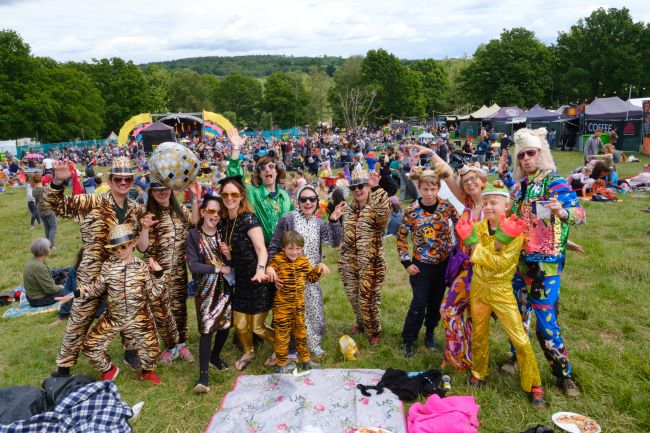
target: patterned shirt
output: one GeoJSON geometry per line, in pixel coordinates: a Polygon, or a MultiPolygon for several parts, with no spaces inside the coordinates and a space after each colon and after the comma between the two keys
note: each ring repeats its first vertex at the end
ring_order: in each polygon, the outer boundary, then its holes
{"type": "Polygon", "coordinates": [[[439,198],[433,214],[424,209],[418,199],[405,209],[401,224],[397,234],[397,246],[402,264],[406,267],[411,266],[411,258],[408,248],[408,238],[410,233],[413,244],[413,259],[423,263],[436,264],[443,262],[449,255],[454,246],[451,235],[452,227],[449,221],[457,222],[459,218],[457,211],[448,201],[439,198]]]}

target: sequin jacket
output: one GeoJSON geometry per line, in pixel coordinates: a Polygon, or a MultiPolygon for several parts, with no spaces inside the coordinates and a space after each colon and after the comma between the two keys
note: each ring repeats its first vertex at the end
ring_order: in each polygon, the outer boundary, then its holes
{"type": "Polygon", "coordinates": [[[494,235],[489,234],[487,219],[474,224],[480,240],[473,251],[470,259],[473,264],[472,291],[472,297],[475,293],[474,286],[481,287],[506,288],[509,294],[512,292],[512,279],[516,271],[523,242],[523,237],[520,235],[508,244],[503,246],[499,251],[495,250],[494,245],[496,239],[494,235]]]}
{"type": "Polygon", "coordinates": [[[539,262],[558,263],[562,261],[566,251],[566,245],[571,225],[579,224],[585,221],[586,217],[583,209],[580,205],[577,197],[566,180],[554,172],[546,171],[525,178],[515,183],[510,174],[499,175],[505,185],[510,188],[513,201],[512,211],[528,224],[524,237],[522,249],[522,257],[525,262],[539,262]],[[552,215],[549,220],[542,220],[536,217],[536,202],[547,200],[551,197],[555,197],[562,203],[562,207],[568,212],[568,217],[565,221],[552,215]]]}

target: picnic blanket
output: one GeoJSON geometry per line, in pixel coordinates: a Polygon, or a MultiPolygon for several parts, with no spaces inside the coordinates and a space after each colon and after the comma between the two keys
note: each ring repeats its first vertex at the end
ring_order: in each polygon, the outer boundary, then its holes
{"type": "Polygon", "coordinates": [[[3,313],[2,318],[12,318],[43,313],[58,311],[60,307],[59,301],[51,305],[40,307],[34,307],[30,306],[25,294],[25,290],[21,285],[14,290],[21,290],[22,292],[21,298],[19,304],[10,308],[3,313]]]}
{"type": "Polygon", "coordinates": [[[385,371],[376,369],[313,369],[309,375],[297,376],[290,374],[279,374],[248,376],[239,376],[232,391],[225,396],[220,407],[207,426],[206,433],[296,433],[300,432],[321,433],[353,433],[360,427],[381,427],[393,433],[407,433],[403,405],[396,395],[387,390],[381,394],[365,398],[357,388],[357,384],[376,385],[385,371]]]}

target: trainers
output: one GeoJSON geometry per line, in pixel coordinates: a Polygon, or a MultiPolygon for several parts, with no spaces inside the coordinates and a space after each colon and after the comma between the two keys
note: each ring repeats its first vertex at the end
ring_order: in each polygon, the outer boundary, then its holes
{"type": "Polygon", "coordinates": [[[275,373],[280,374],[291,374],[295,369],[295,365],[291,364],[283,366],[276,366],[275,369],[275,373]]]}
{"type": "Polygon", "coordinates": [[[138,356],[137,351],[138,350],[126,350],[124,354],[124,361],[127,366],[133,370],[137,370],[141,368],[141,362],[138,356]]]}
{"type": "Polygon", "coordinates": [[[193,388],[194,393],[199,394],[205,394],[210,392],[210,390],[209,386],[199,383],[193,388]]]}
{"type": "Polygon", "coordinates": [[[513,357],[508,361],[500,366],[500,371],[505,374],[515,375],[519,373],[519,368],[517,360],[513,357]]]}
{"type": "Polygon", "coordinates": [[[108,381],[115,380],[115,379],[118,375],[120,371],[118,367],[114,364],[111,364],[111,368],[107,371],[103,373],[102,372],[101,379],[103,381],[108,381]]]}
{"type": "Polygon", "coordinates": [[[567,376],[559,380],[560,386],[565,396],[570,397],[577,397],[581,395],[581,392],[577,385],[571,376],[567,376]]]}
{"type": "Polygon", "coordinates": [[[354,325],[350,330],[350,334],[359,334],[363,332],[363,328],[362,327],[358,325],[354,325]]]}
{"type": "Polygon", "coordinates": [[[371,347],[372,345],[373,347],[379,345],[381,341],[380,337],[372,337],[369,342],[371,347]]]}
{"type": "Polygon", "coordinates": [[[318,347],[311,352],[314,358],[320,358],[326,355],[326,353],[322,348],[318,347]]]}
{"type": "Polygon", "coordinates": [[[316,369],[320,369],[320,365],[310,360],[308,360],[302,364],[303,369],[306,370],[316,369]]]}
{"type": "Polygon", "coordinates": [[[211,357],[210,361],[210,365],[219,370],[224,370],[228,369],[228,364],[220,358],[212,359],[211,357]]]}
{"type": "Polygon", "coordinates": [[[468,384],[473,387],[479,387],[483,386],[484,382],[485,381],[478,378],[473,375],[471,375],[468,381],[468,384]]]}
{"type": "Polygon", "coordinates": [[[403,343],[401,347],[401,351],[402,355],[406,358],[412,358],[414,355],[414,351],[413,344],[411,343],[405,343],[407,342],[403,343]]]}
{"type": "Polygon", "coordinates": [[[545,409],[547,406],[544,397],[544,391],[543,387],[531,387],[530,398],[532,406],[537,409],[545,409]]]}
{"type": "Polygon", "coordinates": [[[164,364],[170,364],[179,356],[179,352],[177,350],[173,349],[169,350],[169,349],[163,352],[160,357],[160,362],[164,364]]]}
{"type": "Polygon", "coordinates": [[[161,383],[161,379],[158,377],[154,371],[150,371],[146,372],[141,372],[140,375],[140,380],[145,380],[150,382],[155,385],[159,385],[161,383]]]}
{"type": "Polygon", "coordinates": [[[439,350],[439,347],[434,338],[433,335],[426,335],[425,338],[425,346],[427,349],[434,350],[439,350]]]}
{"type": "Polygon", "coordinates": [[[192,362],[194,361],[194,357],[186,346],[181,346],[178,350],[180,358],[187,362],[192,362]]]}

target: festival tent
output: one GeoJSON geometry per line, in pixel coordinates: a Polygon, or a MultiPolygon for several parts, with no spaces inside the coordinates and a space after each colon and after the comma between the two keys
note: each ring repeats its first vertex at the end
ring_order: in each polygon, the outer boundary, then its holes
{"type": "Polygon", "coordinates": [[[537,104],[528,110],[523,113],[523,117],[524,117],[529,121],[549,121],[556,120],[560,118],[559,114],[555,112],[547,110],[537,104]]]}
{"type": "Polygon", "coordinates": [[[617,97],[611,97],[607,98],[597,98],[590,104],[585,107],[585,118],[593,120],[597,119],[602,120],[640,119],[642,114],[642,109],[631,103],[623,100],[617,97]]]}
{"type": "Polygon", "coordinates": [[[633,98],[629,99],[628,100],[627,102],[632,104],[633,105],[638,107],[642,107],[642,104],[644,100],[649,100],[650,98],[650,96],[646,96],[648,97],[637,98],[633,98]]]}
{"type": "Polygon", "coordinates": [[[145,152],[149,153],[153,151],[153,147],[164,142],[175,141],[176,137],[174,128],[159,121],[157,121],[142,131],[142,139],[145,152]]]}
{"type": "Polygon", "coordinates": [[[111,131],[111,133],[107,138],[106,140],[116,143],[118,142],[118,135],[113,131],[111,131]]]}
{"type": "Polygon", "coordinates": [[[488,119],[495,121],[508,121],[514,118],[523,116],[524,111],[518,107],[515,106],[511,107],[502,107],[497,111],[493,114],[486,117],[488,119]]]}
{"type": "Polygon", "coordinates": [[[486,118],[498,112],[501,107],[496,104],[491,105],[493,106],[487,107],[484,105],[479,109],[473,113],[470,114],[470,117],[476,119],[481,119],[486,118]]]}

